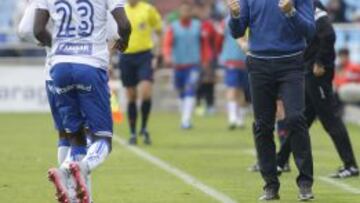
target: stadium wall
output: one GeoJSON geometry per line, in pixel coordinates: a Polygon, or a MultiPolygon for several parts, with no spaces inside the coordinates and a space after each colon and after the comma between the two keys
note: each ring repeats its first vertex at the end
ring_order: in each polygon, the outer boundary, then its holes
{"type": "Polygon", "coordinates": [[[45,80],[44,76],[43,67],[39,66],[21,66],[0,65],[0,112],[45,112],[49,111],[47,99],[45,90],[44,86],[45,80]]]}

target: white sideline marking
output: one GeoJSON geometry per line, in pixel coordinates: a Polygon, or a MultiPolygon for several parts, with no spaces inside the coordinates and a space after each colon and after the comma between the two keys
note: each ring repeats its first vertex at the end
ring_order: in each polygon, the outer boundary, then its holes
{"type": "Polygon", "coordinates": [[[355,194],[360,194],[360,189],[353,187],[345,183],[338,181],[335,180],[327,177],[323,177],[321,176],[317,178],[322,181],[337,187],[345,191],[355,194]]]}
{"type": "Polygon", "coordinates": [[[167,172],[175,176],[180,179],[184,182],[190,185],[211,197],[217,200],[222,203],[238,203],[235,200],[211,187],[206,185],[199,180],[183,171],[169,164],[155,156],[154,156],[147,152],[137,147],[131,146],[128,145],[124,140],[117,136],[114,136],[113,139],[121,145],[143,159],[149,162],[167,172]]]}
{"type": "MultiPolygon", "coordinates": [[[[328,184],[332,185],[341,189],[347,192],[349,192],[355,194],[360,194],[360,189],[357,188],[345,183],[338,181],[337,180],[322,176],[318,176],[317,179],[322,181],[328,184]]],[[[243,150],[243,153],[249,155],[256,156],[256,153],[254,149],[246,149],[248,150],[243,150]]]]}

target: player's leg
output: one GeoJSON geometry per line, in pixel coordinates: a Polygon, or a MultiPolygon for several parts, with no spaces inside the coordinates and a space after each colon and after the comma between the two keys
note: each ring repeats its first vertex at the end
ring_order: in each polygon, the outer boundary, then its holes
{"type": "Polygon", "coordinates": [[[140,81],[139,86],[140,90],[141,108],[141,129],[140,133],[144,136],[144,143],[147,144],[151,144],[151,140],[149,131],[148,130],[148,125],[149,117],[151,112],[152,104],[152,96],[153,78],[153,74],[152,61],[153,57],[151,53],[149,52],[145,52],[147,53],[143,53],[139,60],[141,59],[141,63],[138,65],[140,66],[138,70],[138,77],[140,81]]]}
{"type": "MultiPolygon", "coordinates": [[[[178,93],[179,102],[179,110],[181,117],[182,117],[184,110],[184,104],[185,94],[184,90],[185,88],[186,70],[182,69],[175,69],[174,74],[174,83],[175,89],[176,89],[178,93]]],[[[181,127],[183,128],[184,127],[181,123],[181,127]]]]}
{"type": "Polygon", "coordinates": [[[288,141],[288,135],[289,135],[287,126],[285,118],[285,112],[283,103],[281,99],[278,99],[277,104],[277,108],[276,119],[277,121],[276,126],[277,134],[279,139],[280,145],[280,149],[277,155],[278,171],[280,175],[283,172],[290,172],[289,159],[291,152],[291,150],[290,143],[286,141],[288,141]]]}
{"type": "MultiPolygon", "coordinates": [[[[60,116],[63,129],[65,130],[67,134],[73,134],[81,130],[83,126],[83,123],[81,113],[78,108],[77,97],[76,93],[74,89],[74,82],[72,78],[72,68],[70,64],[64,63],[62,64],[57,64],[52,68],[51,75],[53,79],[53,84],[56,91],[55,97],[56,103],[56,108],[60,116]]],[[[70,151],[59,169],[53,168],[49,170],[49,178],[55,186],[57,190],[58,196],[63,201],[64,198],[72,198],[71,189],[69,190],[71,183],[71,179],[69,179],[69,174],[67,169],[69,162],[73,160],[74,157],[79,157],[84,155],[86,151],[86,145],[83,146],[81,151],[76,145],[71,145],[70,151]]],[[[69,199],[66,201],[74,201],[69,199]]],[[[69,139],[70,142],[70,136],[69,139]]]]}
{"type": "Polygon", "coordinates": [[[153,85],[151,81],[145,81],[145,80],[140,83],[141,104],[141,129],[140,133],[144,136],[144,143],[149,145],[151,144],[151,140],[150,135],[148,128],[148,123],[152,107],[152,87],[153,85]]]}
{"type": "MultiPolygon", "coordinates": [[[[205,97],[205,84],[202,82],[201,81],[197,89],[196,94],[196,113],[198,116],[202,116],[205,115],[205,106],[203,104],[203,100],[205,97]]],[[[201,77],[203,77],[203,74],[201,74],[201,77]]]]}
{"type": "Polygon", "coordinates": [[[345,178],[350,177],[359,176],[359,171],[353,150],[349,134],[338,110],[336,103],[335,98],[332,87],[332,78],[328,75],[326,75],[322,78],[314,78],[309,76],[306,82],[306,88],[307,92],[321,123],[328,134],[332,140],[339,155],[343,163],[343,167],[338,171],[330,177],[339,178],[345,178]]]}
{"type": "Polygon", "coordinates": [[[215,112],[215,82],[211,81],[205,84],[205,93],[206,109],[206,113],[210,115],[213,115],[215,112]]]}
{"type": "Polygon", "coordinates": [[[192,117],[195,106],[196,101],[195,96],[196,98],[196,90],[198,85],[200,74],[200,68],[198,67],[193,67],[186,69],[185,76],[184,97],[183,101],[182,122],[182,128],[184,129],[188,129],[192,128],[192,117]]]}
{"type": "Polygon", "coordinates": [[[80,84],[80,88],[77,89],[79,106],[85,117],[85,119],[93,136],[92,144],[88,148],[86,155],[80,162],[72,162],[70,165],[70,171],[76,182],[78,194],[81,200],[85,200],[89,198],[88,189],[85,183],[86,177],[88,175],[105,161],[111,150],[111,139],[113,132],[113,126],[110,102],[110,91],[108,85],[108,76],[106,71],[101,69],[96,68],[85,65],[75,64],[76,70],[74,74],[76,84],[80,84]]]}
{"type": "Polygon", "coordinates": [[[130,131],[130,133],[129,144],[134,145],[138,144],[137,143],[137,119],[138,115],[137,102],[137,91],[136,86],[134,87],[126,87],[127,103],[127,114],[130,131]]]}
{"type": "Polygon", "coordinates": [[[246,127],[245,126],[245,123],[246,117],[248,110],[248,105],[246,100],[245,91],[243,88],[239,88],[238,91],[238,101],[239,107],[237,111],[237,118],[238,118],[236,123],[237,127],[242,128],[246,127]]]}
{"type": "Polygon", "coordinates": [[[288,133],[288,131],[286,126],[285,117],[285,112],[283,103],[281,99],[278,99],[277,102],[277,107],[276,118],[277,122],[276,126],[277,132],[279,138],[280,144],[281,146],[285,141],[287,137],[288,133]]]}
{"type": "Polygon", "coordinates": [[[259,165],[261,174],[265,182],[264,191],[264,195],[259,198],[262,200],[268,200],[279,199],[278,193],[280,185],[277,174],[276,161],[276,148],[273,135],[276,109],[277,87],[270,71],[271,65],[269,68],[267,61],[260,60],[253,58],[249,58],[247,61],[247,67],[249,68],[250,82],[250,87],[252,98],[254,111],[255,121],[253,126],[253,130],[259,165]]]}
{"type": "Polygon", "coordinates": [[[246,115],[248,111],[248,106],[247,97],[246,95],[249,87],[248,76],[248,72],[245,70],[239,69],[238,72],[238,77],[239,83],[238,81],[239,87],[239,98],[238,96],[239,102],[238,117],[237,126],[241,128],[245,126],[245,123],[246,115]]]}
{"type": "Polygon", "coordinates": [[[239,83],[239,79],[237,76],[237,71],[239,71],[235,69],[225,68],[225,84],[227,88],[226,92],[227,102],[227,109],[228,117],[229,129],[232,130],[236,129],[236,125],[238,118],[238,107],[239,109],[238,100],[239,89],[238,91],[239,83]]]}
{"type": "Polygon", "coordinates": [[[138,60],[132,55],[128,55],[124,54],[125,55],[121,55],[120,60],[120,64],[119,64],[121,72],[121,78],[123,85],[126,89],[127,101],[127,115],[130,132],[130,135],[129,144],[133,144],[136,145],[137,143],[137,119],[138,115],[137,102],[137,86],[139,81],[138,77],[137,72],[138,67],[133,65],[136,61],[134,60],[138,60]]]}
{"type": "Polygon", "coordinates": [[[58,150],[57,155],[58,165],[60,166],[65,160],[69,152],[70,148],[69,134],[65,132],[65,130],[63,126],[61,117],[59,112],[56,106],[56,102],[55,95],[56,94],[54,86],[52,81],[48,80],[47,82],[46,80],[46,91],[51,112],[54,123],[55,128],[58,132],[58,150]]]}
{"type": "MultiPolygon", "coordinates": [[[[278,126],[278,134],[280,138],[284,133],[286,138],[282,140],[281,143],[280,149],[277,155],[277,161],[279,172],[279,173],[288,171],[286,166],[289,162],[289,160],[291,153],[291,145],[289,137],[289,130],[287,124],[284,110],[282,110],[284,114],[283,116],[278,115],[278,119],[280,119],[277,124],[278,126]]],[[[306,106],[304,114],[305,116],[308,127],[310,128],[316,117],[316,111],[313,106],[308,95],[306,94],[305,102],[306,106]]],[[[284,109],[282,101],[281,103],[282,107],[279,107],[284,109]]]]}
{"type": "Polygon", "coordinates": [[[111,140],[113,133],[113,124],[111,115],[110,98],[110,93],[109,88],[107,84],[108,78],[106,71],[99,69],[91,67],[83,67],[83,71],[79,71],[79,82],[85,85],[91,83],[92,88],[90,92],[83,92],[79,94],[80,104],[82,110],[86,116],[86,120],[88,121],[90,130],[93,135],[93,139],[92,143],[89,147],[86,156],[81,163],[87,164],[88,174],[104,162],[111,150],[111,140]],[[87,72],[89,77],[87,78],[81,77],[81,72],[87,72]]]}
{"type": "Polygon", "coordinates": [[[289,129],[289,137],[294,158],[297,167],[299,171],[299,175],[297,179],[297,183],[299,187],[299,200],[308,200],[314,198],[312,193],[313,177],[313,167],[312,154],[309,134],[305,116],[304,117],[305,101],[305,82],[302,56],[298,56],[297,58],[292,58],[280,60],[277,64],[280,68],[282,67],[285,69],[279,69],[276,74],[279,82],[279,96],[280,94],[284,104],[286,116],[287,125],[289,129]]]}

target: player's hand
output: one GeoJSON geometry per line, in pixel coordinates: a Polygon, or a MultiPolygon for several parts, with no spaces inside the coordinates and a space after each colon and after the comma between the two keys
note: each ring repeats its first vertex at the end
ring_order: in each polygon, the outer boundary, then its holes
{"type": "Polygon", "coordinates": [[[325,73],[326,72],[325,67],[316,63],[314,66],[313,70],[313,74],[317,77],[322,77],[325,73]]]}
{"type": "Polygon", "coordinates": [[[233,17],[239,17],[240,15],[240,5],[239,0],[227,0],[227,4],[229,9],[230,9],[230,12],[233,17]]]}
{"type": "Polygon", "coordinates": [[[279,7],[283,13],[288,14],[292,12],[294,8],[293,0],[280,0],[279,3],[279,7]]]}
{"type": "Polygon", "coordinates": [[[115,43],[113,48],[119,50],[121,52],[125,52],[127,50],[128,46],[128,41],[126,41],[121,38],[119,39],[115,42],[115,43]]]}

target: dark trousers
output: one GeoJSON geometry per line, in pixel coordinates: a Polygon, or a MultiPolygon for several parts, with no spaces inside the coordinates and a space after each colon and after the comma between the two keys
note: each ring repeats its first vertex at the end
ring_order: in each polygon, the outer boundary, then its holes
{"type": "Polygon", "coordinates": [[[270,188],[279,189],[280,185],[277,174],[276,149],[273,132],[274,130],[276,107],[276,101],[280,94],[283,101],[285,109],[289,131],[289,139],[299,173],[297,180],[298,186],[303,185],[312,186],[313,180],[313,165],[310,140],[306,121],[303,112],[305,108],[304,69],[303,56],[299,56],[277,59],[259,59],[252,57],[248,57],[247,61],[247,65],[249,72],[250,87],[255,117],[253,129],[255,138],[255,143],[262,176],[266,183],[265,187],[270,188]]]}
{"type": "MultiPolygon", "coordinates": [[[[306,75],[306,105],[305,114],[309,128],[310,128],[317,116],[322,125],[332,140],[339,155],[345,167],[348,168],[352,166],[357,167],[357,165],[348,132],[341,117],[341,108],[336,99],[336,97],[333,91],[332,80],[334,75],[333,71],[329,71],[322,77],[318,78],[311,74],[310,73],[306,75]]],[[[286,141],[280,150],[278,156],[278,162],[279,166],[283,166],[286,162],[291,152],[291,148],[290,143],[286,141]]]]}
{"type": "Polygon", "coordinates": [[[206,107],[213,107],[215,102],[215,83],[201,83],[199,87],[198,86],[197,95],[197,105],[200,105],[202,100],[203,99],[204,99],[206,103],[206,107]]]}

